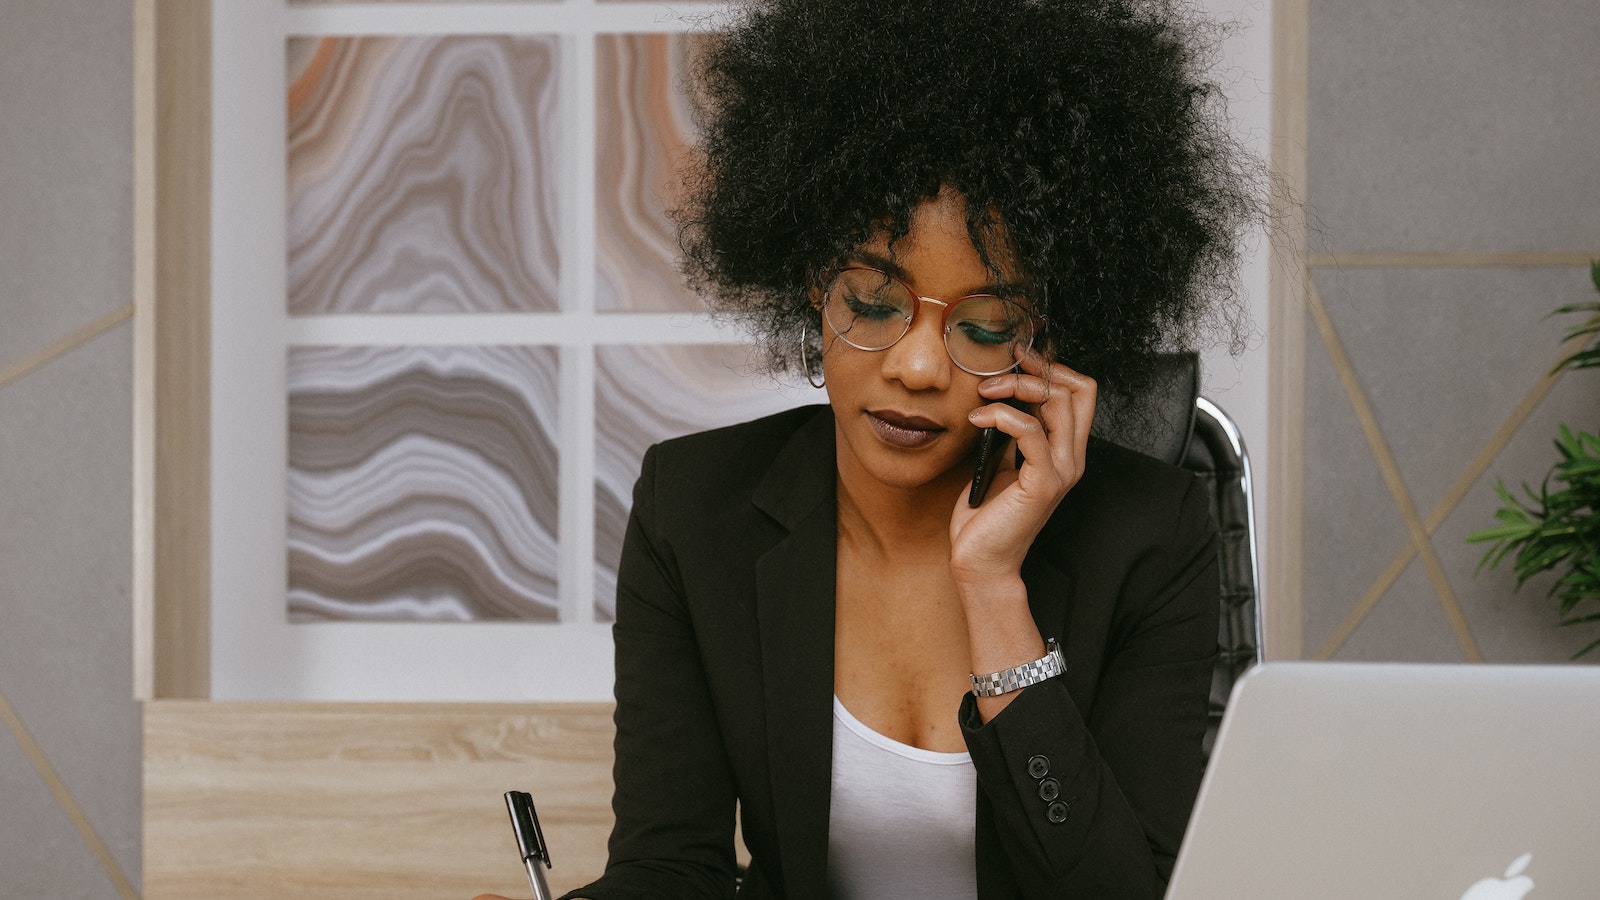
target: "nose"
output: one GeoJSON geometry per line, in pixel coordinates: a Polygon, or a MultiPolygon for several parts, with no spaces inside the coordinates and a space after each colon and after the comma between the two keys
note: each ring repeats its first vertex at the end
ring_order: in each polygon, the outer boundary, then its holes
{"type": "Polygon", "coordinates": [[[901,382],[909,391],[946,390],[950,385],[953,365],[946,350],[942,326],[944,304],[940,301],[924,300],[924,304],[908,330],[896,343],[882,351],[884,357],[882,370],[885,377],[901,382]]]}

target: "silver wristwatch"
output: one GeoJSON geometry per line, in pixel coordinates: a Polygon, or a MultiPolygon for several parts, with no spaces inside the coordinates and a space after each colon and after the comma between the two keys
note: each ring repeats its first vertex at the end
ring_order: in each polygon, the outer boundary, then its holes
{"type": "Polygon", "coordinates": [[[994,673],[981,676],[975,674],[971,676],[973,694],[978,697],[993,697],[1017,690],[1061,674],[1065,671],[1064,660],[1056,639],[1050,638],[1047,643],[1047,653],[1040,659],[994,673]]]}

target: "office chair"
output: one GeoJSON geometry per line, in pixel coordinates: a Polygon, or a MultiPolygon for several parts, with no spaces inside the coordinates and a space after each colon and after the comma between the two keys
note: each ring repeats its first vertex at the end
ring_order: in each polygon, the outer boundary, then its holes
{"type": "Polygon", "coordinates": [[[1107,424],[1101,428],[1097,414],[1097,435],[1191,470],[1207,485],[1220,538],[1219,561],[1221,596],[1217,662],[1213,674],[1208,726],[1203,745],[1208,759],[1232,688],[1245,671],[1262,660],[1255,534],[1250,467],[1243,441],[1236,424],[1215,404],[1199,395],[1199,361],[1195,353],[1164,354],[1159,365],[1153,405],[1133,424],[1118,415],[1123,404],[1114,395],[1101,400],[1107,424]]]}

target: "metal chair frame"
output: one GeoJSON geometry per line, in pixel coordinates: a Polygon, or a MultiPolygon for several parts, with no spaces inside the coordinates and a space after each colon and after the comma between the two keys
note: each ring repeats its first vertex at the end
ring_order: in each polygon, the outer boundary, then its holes
{"type": "MultiPolygon", "coordinates": [[[[1218,639],[1218,658],[1214,672],[1208,724],[1204,747],[1208,758],[1234,685],[1246,670],[1263,661],[1260,586],[1252,477],[1248,454],[1238,427],[1216,404],[1204,397],[1196,397],[1193,426],[1179,462],[1187,468],[1212,480],[1213,508],[1218,510],[1218,528],[1223,528],[1219,578],[1223,580],[1218,639]],[[1244,555],[1248,561],[1248,593],[1241,592],[1237,577],[1230,577],[1229,558],[1237,559],[1237,544],[1230,544],[1229,522],[1223,522],[1223,481],[1218,475],[1235,468],[1237,472],[1238,490],[1242,498],[1244,555]],[[1204,452],[1191,459],[1198,444],[1204,452]],[[1217,446],[1219,434],[1225,446],[1217,446]],[[1247,613],[1248,623],[1240,622],[1247,613]]],[[[1237,535],[1238,527],[1235,523],[1230,534],[1237,535]]],[[[1237,514],[1227,518],[1237,523],[1237,514]]]]}

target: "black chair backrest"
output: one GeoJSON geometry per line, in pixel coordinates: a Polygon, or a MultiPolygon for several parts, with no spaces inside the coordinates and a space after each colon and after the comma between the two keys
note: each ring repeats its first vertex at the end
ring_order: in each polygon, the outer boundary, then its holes
{"type": "Polygon", "coordinates": [[[1181,465],[1193,432],[1200,377],[1198,356],[1190,352],[1163,354],[1158,358],[1152,383],[1138,405],[1132,404],[1112,386],[1102,386],[1092,430],[1096,436],[1175,465],[1181,465]]]}

